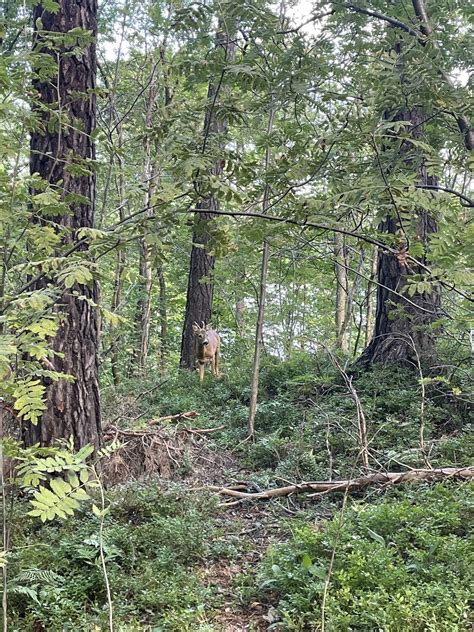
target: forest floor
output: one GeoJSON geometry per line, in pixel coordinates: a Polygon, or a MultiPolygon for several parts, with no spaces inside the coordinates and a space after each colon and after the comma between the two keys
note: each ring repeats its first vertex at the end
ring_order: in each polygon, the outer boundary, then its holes
{"type": "MultiPolygon", "coordinates": [[[[214,381],[209,375],[201,388],[194,375],[180,373],[170,379],[165,389],[141,382],[124,384],[121,390],[104,389],[106,442],[120,441],[104,470],[109,510],[104,526],[105,556],[114,605],[115,629],[121,632],[256,632],[262,630],[319,631],[325,619],[329,630],[468,632],[473,619],[469,604],[474,568],[474,489],[469,483],[452,481],[373,487],[350,495],[330,494],[314,498],[301,493],[278,498],[237,500],[217,495],[215,488],[230,485],[254,492],[305,481],[341,478],[358,474],[357,413],[354,402],[328,362],[304,357],[288,363],[277,361],[263,367],[256,441],[246,441],[248,370],[234,371],[233,380],[214,381]]],[[[9,596],[12,632],[107,630],[106,596],[99,554],[98,520],[86,505],[74,517],[41,526],[26,517],[27,498],[14,505],[9,596]]],[[[370,439],[370,456],[374,470],[412,469],[424,465],[419,446],[420,416],[420,383],[409,372],[380,369],[377,374],[361,375],[354,381],[366,414],[370,439]]],[[[433,467],[471,465],[474,449],[468,382],[460,380],[447,388],[443,381],[424,394],[424,422],[429,459],[433,467]]]]}
{"type": "Polygon", "coordinates": [[[274,622],[274,609],[266,603],[252,600],[245,604],[241,603],[235,589],[234,580],[238,575],[249,577],[254,575],[269,546],[277,541],[281,541],[284,537],[275,518],[274,513],[266,511],[265,508],[256,505],[248,508],[241,507],[227,511],[223,520],[225,533],[239,537],[244,554],[230,563],[226,560],[221,560],[204,565],[202,578],[205,585],[222,597],[222,604],[219,610],[210,620],[217,628],[229,632],[242,632],[248,630],[266,630],[269,624],[274,622]]]}

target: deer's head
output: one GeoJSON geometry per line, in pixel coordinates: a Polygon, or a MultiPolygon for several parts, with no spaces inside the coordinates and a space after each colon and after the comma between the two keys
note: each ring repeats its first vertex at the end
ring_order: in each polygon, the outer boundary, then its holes
{"type": "Polygon", "coordinates": [[[193,333],[197,337],[199,344],[205,346],[209,344],[208,336],[208,332],[211,328],[210,324],[206,325],[203,320],[200,327],[196,322],[192,325],[193,333]]]}

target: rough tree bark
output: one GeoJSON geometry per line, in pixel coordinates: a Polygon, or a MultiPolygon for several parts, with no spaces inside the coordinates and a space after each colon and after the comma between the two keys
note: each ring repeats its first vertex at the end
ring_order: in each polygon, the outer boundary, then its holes
{"type": "MultiPolygon", "coordinates": [[[[209,224],[213,219],[213,210],[219,210],[219,202],[214,196],[210,195],[203,199],[197,204],[197,208],[208,212],[195,214],[195,227],[193,232],[184,323],[182,337],[180,365],[183,368],[194,369],[196,353],[195,338],[192,329],[193,322],[203,322],[207,324],[211,321],[213,298],[213,275],[215,263],[215,257],[209,253],[208,246],[210,239],[209,224]]],[[[219,83],[210,82],[207,97],[208,107],[205,115],[203,147],[205,151],[207,141],[215,137],[223,137],[227,128],[227,120],[218,114],[216,107],[220,92],[225,70],[222,70],[219,83]]],[[[216,47],[222,49],[225,61],[234,58],[235,45],[230,34],[220,25],[216,34],[216,47]]],[[[218,156],[211,170],[211,175],[218,176],[222,175],[224,163],[221,156],[218,156]]],[[[222,138],[218,146],[223,150],[225,145],[222,138]]]]}
{"type": "MultiPolygon", "coordinates": [[[[417,213],[416,240],[424,245],[424,255],[419,258],[420,266],[410,263],[406,257],[409,247],[408,239],[404,234],[404,228],[395,208],[394,216],[387,217],[379,227],[379,231],[400,236],[401,242],[397,256],[380,248],[378,255],[377,276],[378,281],[374,337],[359,359],[359,364],[376,363],[394,363],[410,364],[419,358],[426,361],[434,352],[434,334],[430,326],[440,315],[440,293],[434,287],[430,293],[423,292],[408,296],[406,292],[409,277],[413,275],[423,275],[424,271],[422,266],[427,264],[427,250],[431,233],[438,231],[435,219],[424,209],[419,209],[417,213]]],[[[428,176],[422,157],[415,152],[409,140],[402,140],[399,149],[405,165],[417,170],[419,184],[435,186],[437,182],[436,177],[428,176]]],[[[406,131],[412,139],[420,139],[423,135],[426,116],[421,107],[415,107],[409,110],[399,113],[392,117],[385,116],[391,120],[407,122],[406,131]]]]}
{"type": "MultiPolygon", "coordinates": [[[[32,174],[38,174],[61,194],[66,201],[69,196],[81,196],[81,201],[74,199],[68,204],[70,212],[47,220],[58,225],[64,244],[75,242],[79,228],[94,226],[95,178],[90,162],[96,158],[92,135],[96,124],[96,47],[93,41],[84,46],[80,54],[73,53],[74,45],[64,43],[59,36],[53,52],[46,42],[49,33],[62,34],[76,28],[88,31],[95,37],[97,30],[97,0],[74,2],[59,0],[59,10],[52,14],[36,4],[33,11],[34,36],[33,42],[36,53],[50,55],[58,67],[53,76],[44,79],[36,78],[33,83],[38,105],[33,106],[38,122],[31,138],[30,170],[32,174]],[[77,176],[69,167],[74,163],[81,166],[88,165],[88,171],[77,176]]],[[[37,426],[26,424],[23,429],[23,440],[28,446],[37,442],[50,446],[56,439],[73,437],[76,449],[88,443],[99,446],[101,427],[99,397],[97,353],[99,332],[97,311],[88,301],[97,301],[98,289],[95,281],[91,286],[77,285],[62,292],[58,305],[62,320],[52,345],[56,355],[54,361],[56,370],[75,376],[75,382],[60,380],[49,385],[47,389],[47,408],[37,426]],[[81,301],[75,293],[86,298],[81,301]]]]}

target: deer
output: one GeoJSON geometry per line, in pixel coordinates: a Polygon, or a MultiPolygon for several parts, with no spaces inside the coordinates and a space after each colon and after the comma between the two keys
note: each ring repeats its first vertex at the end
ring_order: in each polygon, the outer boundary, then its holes
{"type": "Polygon", "coordinates": [[[197,353],[197,361],[199,365],[199,373],[200,381],[202,384],[204,377],[205,365],[211,362],[211,367],[212,373],[216,378],[220,378],[219,369],[220,347],[220,337],[210,324],[205,324],[203,320],[201,327],[195,321],[192,327],[193,332],[197,339],[198,344],[197,353]]]}

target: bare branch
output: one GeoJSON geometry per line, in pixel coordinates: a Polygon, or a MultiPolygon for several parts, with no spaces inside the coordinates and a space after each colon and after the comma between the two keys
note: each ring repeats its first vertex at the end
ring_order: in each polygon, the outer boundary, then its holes
{"type": "Polygon", "coordinates": [[[404,472],[379,472],[356,478],[341,480],[304,482],[283,487],[270,489],[258,492],[247,492],[230,487],[209,486],[209,489],[222,496],[226,496],[243,500],[256,500],[276,498],[290,496],[299,493],[313,492],[312,496],[330,493],[342,493],[361,490],[373,485],[391,485],[412,482],[435,481],[451,479],[468,481],[474,478],[474,466],[456,468],[452,467],[431,469],[415,469],[404,472]]]}
{"type": "Polygon", "coordinates": [[[307,20],[301,24],[294,28],[290,29],[283,30],[277,31],[278,35],[297,33],[305,26],[309,24],[320,20],[326,17],[333,15],[335,11],[331,10],[326,12],[313,15],[307,20]]]}
{"type": "Polygon", "coordinates": [[[462,200],[467,203],[461,205],[468,208],[474,207],[474,200],[468,197],[461,193],[450,188],[437,185],[429,185],[421,184],[416,186],[416,188],[421,189],[432,190],[436,190],[444,192],[449,193],[456,196],[462,200]]]}
{"type": "Polygon", "coordinates": [[[343,7],[348,9],[356,13],[363,14],[386,22],[397,28],[402,30],[417,38],[420,43],[425,42],[422,38],[422,34],[418,31],[400,20],[379,12],[352,4],[340,3],[336,3],[343,7]]]}

